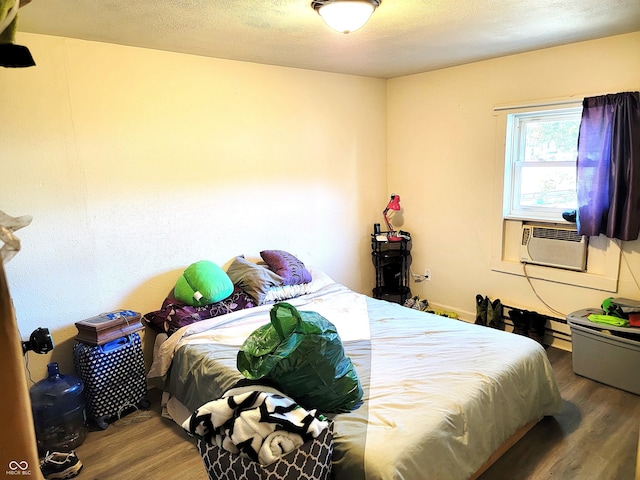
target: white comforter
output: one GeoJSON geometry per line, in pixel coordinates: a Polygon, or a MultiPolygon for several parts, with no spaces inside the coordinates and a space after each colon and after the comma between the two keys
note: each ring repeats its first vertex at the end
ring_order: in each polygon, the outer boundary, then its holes
{"type": "MultiPolygon", "coordinates": [[[[528,338],[414,310],[357,294],[338,284],[331,284],[315,293],[287,301],[299,309],[316,311],[335,324],[363,385],[365,393],[363,406],[353,412],[335,416],[334,474],[337,479],[466,479],[475,473],[498,447],[522,425],[545,416],[560,413],[561,400],[550,365],[543,347],[528,338]]],[[[215,344],[217,350],[212,361],[235,377],[235,353],[246,337],[257,327],[269,321],[270,306],[262,306],[205,321],[183,328],[170,337],[157,352],[149,377],[165,377],[174,358],[187,351],[193,356],[215,344]]],[[[196,389],[200,381],[194,367],[182,368],[195,377],[189,389],[196,389]]],[[[188,397],[193,404],[213,399],[195,399],[192,391],[188,397]]]]}

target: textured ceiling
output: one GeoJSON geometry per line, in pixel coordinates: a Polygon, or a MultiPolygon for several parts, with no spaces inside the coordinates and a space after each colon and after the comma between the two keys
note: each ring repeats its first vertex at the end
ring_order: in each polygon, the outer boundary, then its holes
{"type": "Polygon", "coordinates": [[[311,0],[34,0],[19,11],[19,30],[23,31],[244,61],[382,78],[391,78],[516,53],[640,30],[640,0],[383,0],[371,19],[361,30],[345,35],[330,30],[310,6],[311,0]]]}

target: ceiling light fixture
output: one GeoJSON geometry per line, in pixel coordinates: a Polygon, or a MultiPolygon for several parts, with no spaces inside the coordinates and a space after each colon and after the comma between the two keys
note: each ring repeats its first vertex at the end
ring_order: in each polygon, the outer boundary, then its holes
{"type": "Polygon", "coordinates": [[[339,32],[346,34],[357,30],[363,26],[369,19],[374,11],[380,4],[382,0],[313,0],[311,5],[318,13],[329,27],[339,32]]]}

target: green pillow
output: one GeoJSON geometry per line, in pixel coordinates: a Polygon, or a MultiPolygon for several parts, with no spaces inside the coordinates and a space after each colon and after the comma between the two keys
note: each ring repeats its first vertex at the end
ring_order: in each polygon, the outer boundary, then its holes
{"type": "Polygon", "coordinates": [[[206,260],[202,260],[190,265],[179,278],[176,283],[174,290],[174,294],[177,300],[187,305],[196,306],[203,306],[221,301],[233,294],[234,286],[227,273],[214,263],[206,260]]]}

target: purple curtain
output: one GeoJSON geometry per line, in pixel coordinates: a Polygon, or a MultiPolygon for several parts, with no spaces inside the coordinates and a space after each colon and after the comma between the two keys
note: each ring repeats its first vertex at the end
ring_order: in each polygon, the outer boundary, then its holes
{"type": "Polygon", "coordinates": [[[637,239],[640,231],[640,92],[625,92],[588,98],[583,100],[583,110],[578,141],[577,178],[577,192],[578,204],[577,219],[578,233],[582,235],[595,236],[603,233],[608,237],[627,241],[637,239]]]}

